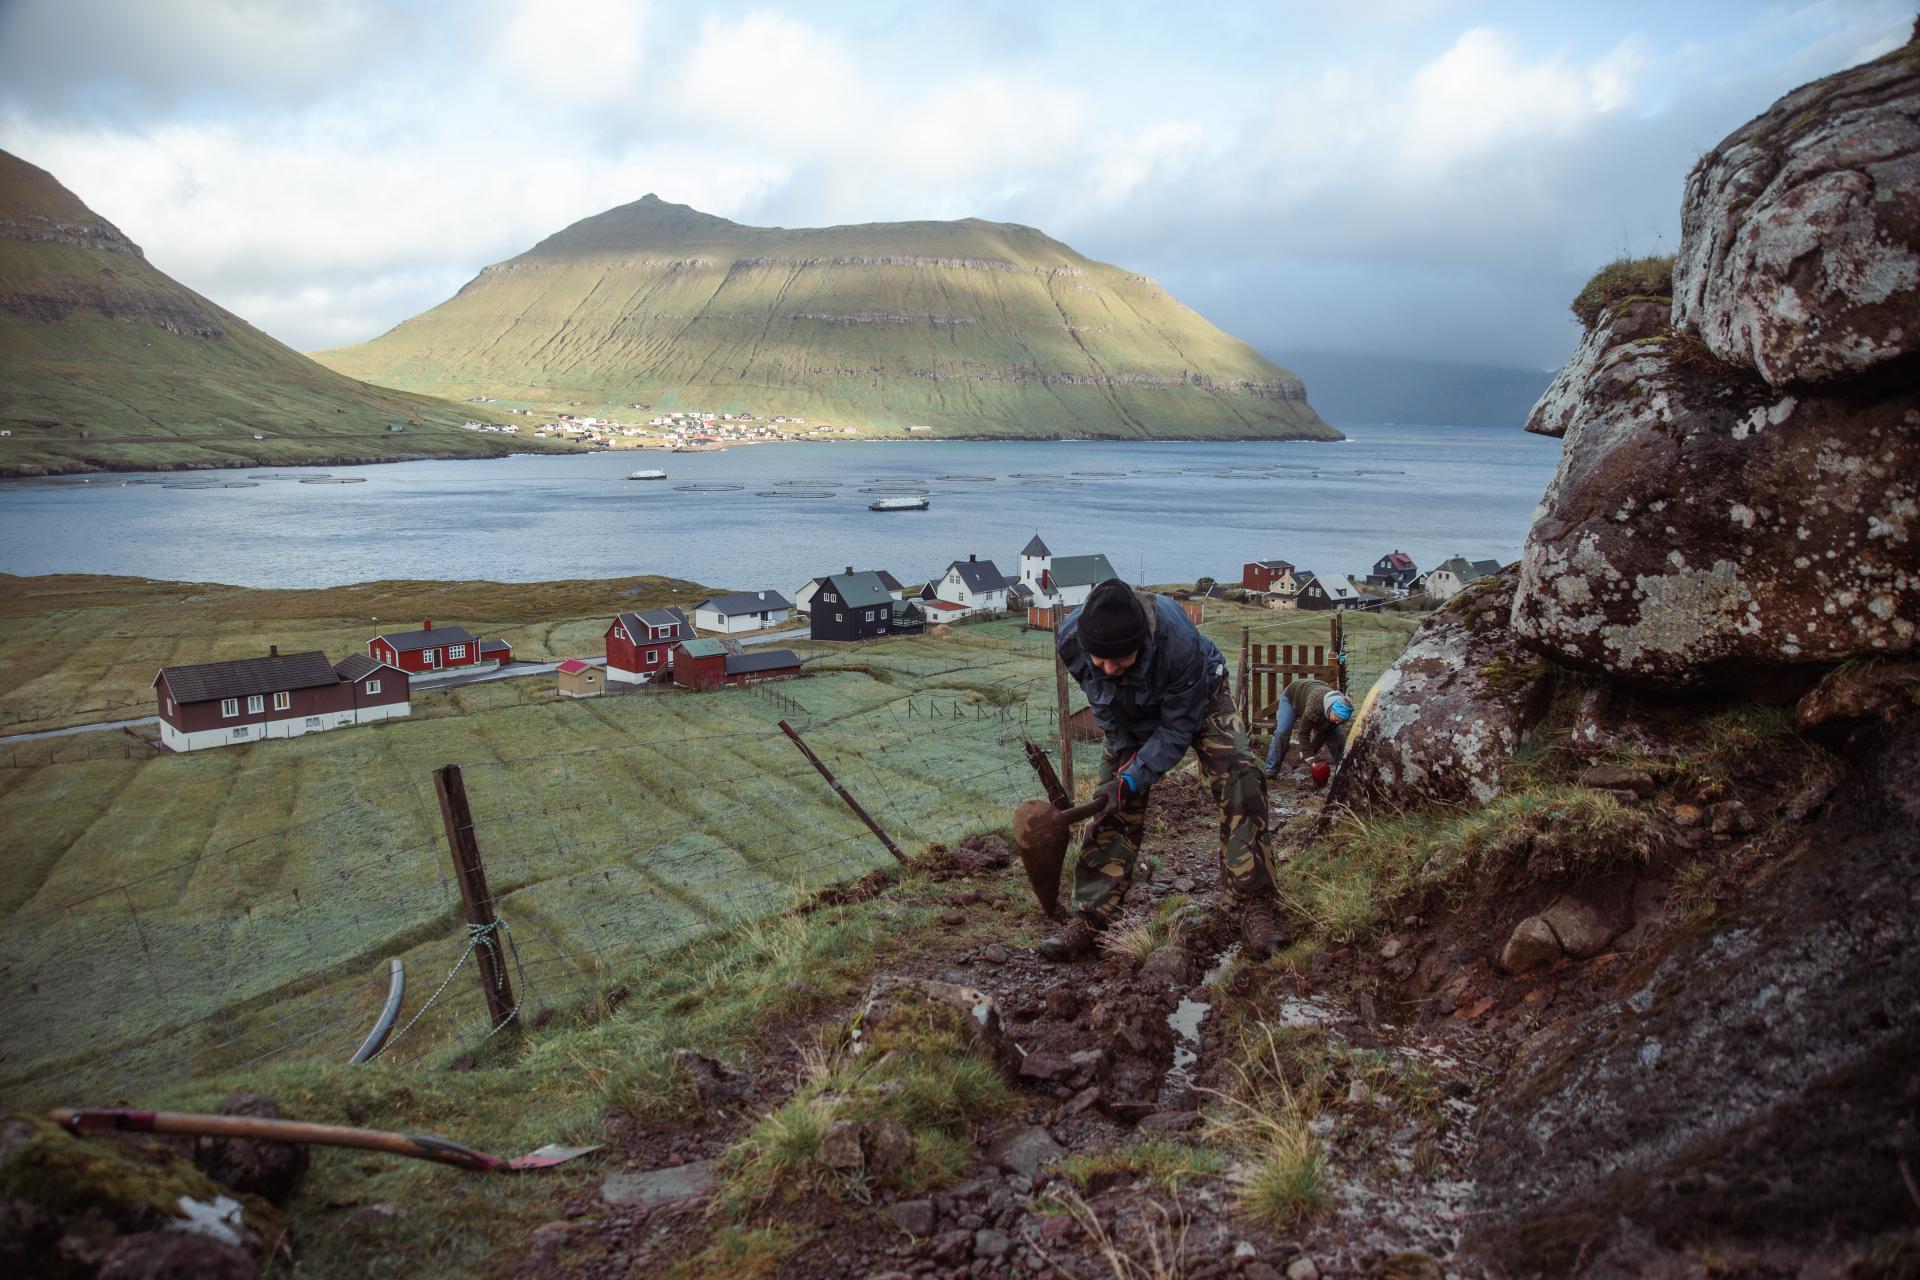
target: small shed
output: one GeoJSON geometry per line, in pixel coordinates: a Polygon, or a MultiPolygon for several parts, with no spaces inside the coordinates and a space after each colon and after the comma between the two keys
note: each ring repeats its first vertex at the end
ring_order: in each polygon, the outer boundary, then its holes
{"type": "Polygon", "coordinates": [[[726,668],[727,650],[720,641],[708,637],[683,641],[675,648],[672,669],[674,684],[691,689],[707,689],[725,683],[727,676],[726,668]]]}
{"type": "Polygon", "coordinates": [[[581,659],[571,658],[560,663],[556,669],[556,693],[563,697],[577,698],[599,696],[605,691],[605,674],[597,667],[581,659]]]}

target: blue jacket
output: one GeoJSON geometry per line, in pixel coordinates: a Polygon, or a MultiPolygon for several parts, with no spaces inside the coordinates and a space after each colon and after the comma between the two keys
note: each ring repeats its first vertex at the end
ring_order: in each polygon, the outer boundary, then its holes
{"type": "Polygon", "coordinates": [[[1110,750],[1121,757],[1138,750],[1129,772],[1142,792],[1178,764],[1201,730],[1209,700],[1226,675],[1225,663],[1216,646],[1196,629],[1177,602],[1152,593],[1135,590],[1148,618],[1148,637],[1134,665],[1114,679],[1096,669],[1078,641],[1079,609],[1059,624],[1055,646],[1064,665],[1085,694],[1110,750]]]}

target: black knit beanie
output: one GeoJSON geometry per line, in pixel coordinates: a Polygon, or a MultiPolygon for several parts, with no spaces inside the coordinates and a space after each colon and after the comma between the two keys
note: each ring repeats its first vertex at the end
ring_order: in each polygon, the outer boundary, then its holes
{"type": "Polygon", "coordinates": [[[1137,652],[1144,646],[1148,635],[1147,621],[1143,609],[1131,588],[1119,579],[1108,579],[1095,586],[1080,611],[1078,636],[1084,649],[1090,656],[1113,659],[1137,652]]]}

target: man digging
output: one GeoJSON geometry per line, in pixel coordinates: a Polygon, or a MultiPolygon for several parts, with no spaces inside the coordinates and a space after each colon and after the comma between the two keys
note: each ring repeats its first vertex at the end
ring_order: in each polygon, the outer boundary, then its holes
{"type": "Polygon", "coordinates": [[[1221,811],[1221,862],[1226,881],[1237,899],[1245,949],[1254,958],[1265,958],[1290,940],[1274,904],[1275,884],[1267,830],[1267,795],[1261,766],[1247,751],[1245,728],[1229,693],[1225,662],[1214,644],[1198,632],[1177,602],[1110,578],[1096,586],[1083,606],[1059,625],[1055,643],[1059,657],[1085,694],[1105,739],[1097,796],[1104,793],[1110,805],[1084,839],[1074,873],[1074,915],[1065,928],[1039,945],[1038,954],[1050,961],[1067,961],[1091,951],[1100,932],[1118,918],[1137,861],[1151,787],[1194,749],[1206,786],[1221,811]]]}

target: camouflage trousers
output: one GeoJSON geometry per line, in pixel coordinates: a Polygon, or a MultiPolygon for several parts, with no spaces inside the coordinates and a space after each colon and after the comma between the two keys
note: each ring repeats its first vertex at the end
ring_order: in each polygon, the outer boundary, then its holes
{"type": "MultiPolygon", "coordinates": [[[[1192,743],[1204,783],[1220,811],[1220,858],[1225,879],[1235,895],[1269,900],[1274,893],[1274,869],[1268,839],[1266,781],[1260,765],[1248,751],[1245,726],[1224,679],[1213,692],[1203,722],[1192,743]]],[[[1106,925],[1117,918],[1134,873],[1152,789],[1130,796],[1118,811],[1102,818],[1084,841],[1074,872],[1074,905],[1076,912],[1106,925]]],[[[1103,756],[1099,780],[1104,784],[1113,778],[1124,760],[1108,747],[1103,756]]]]}

